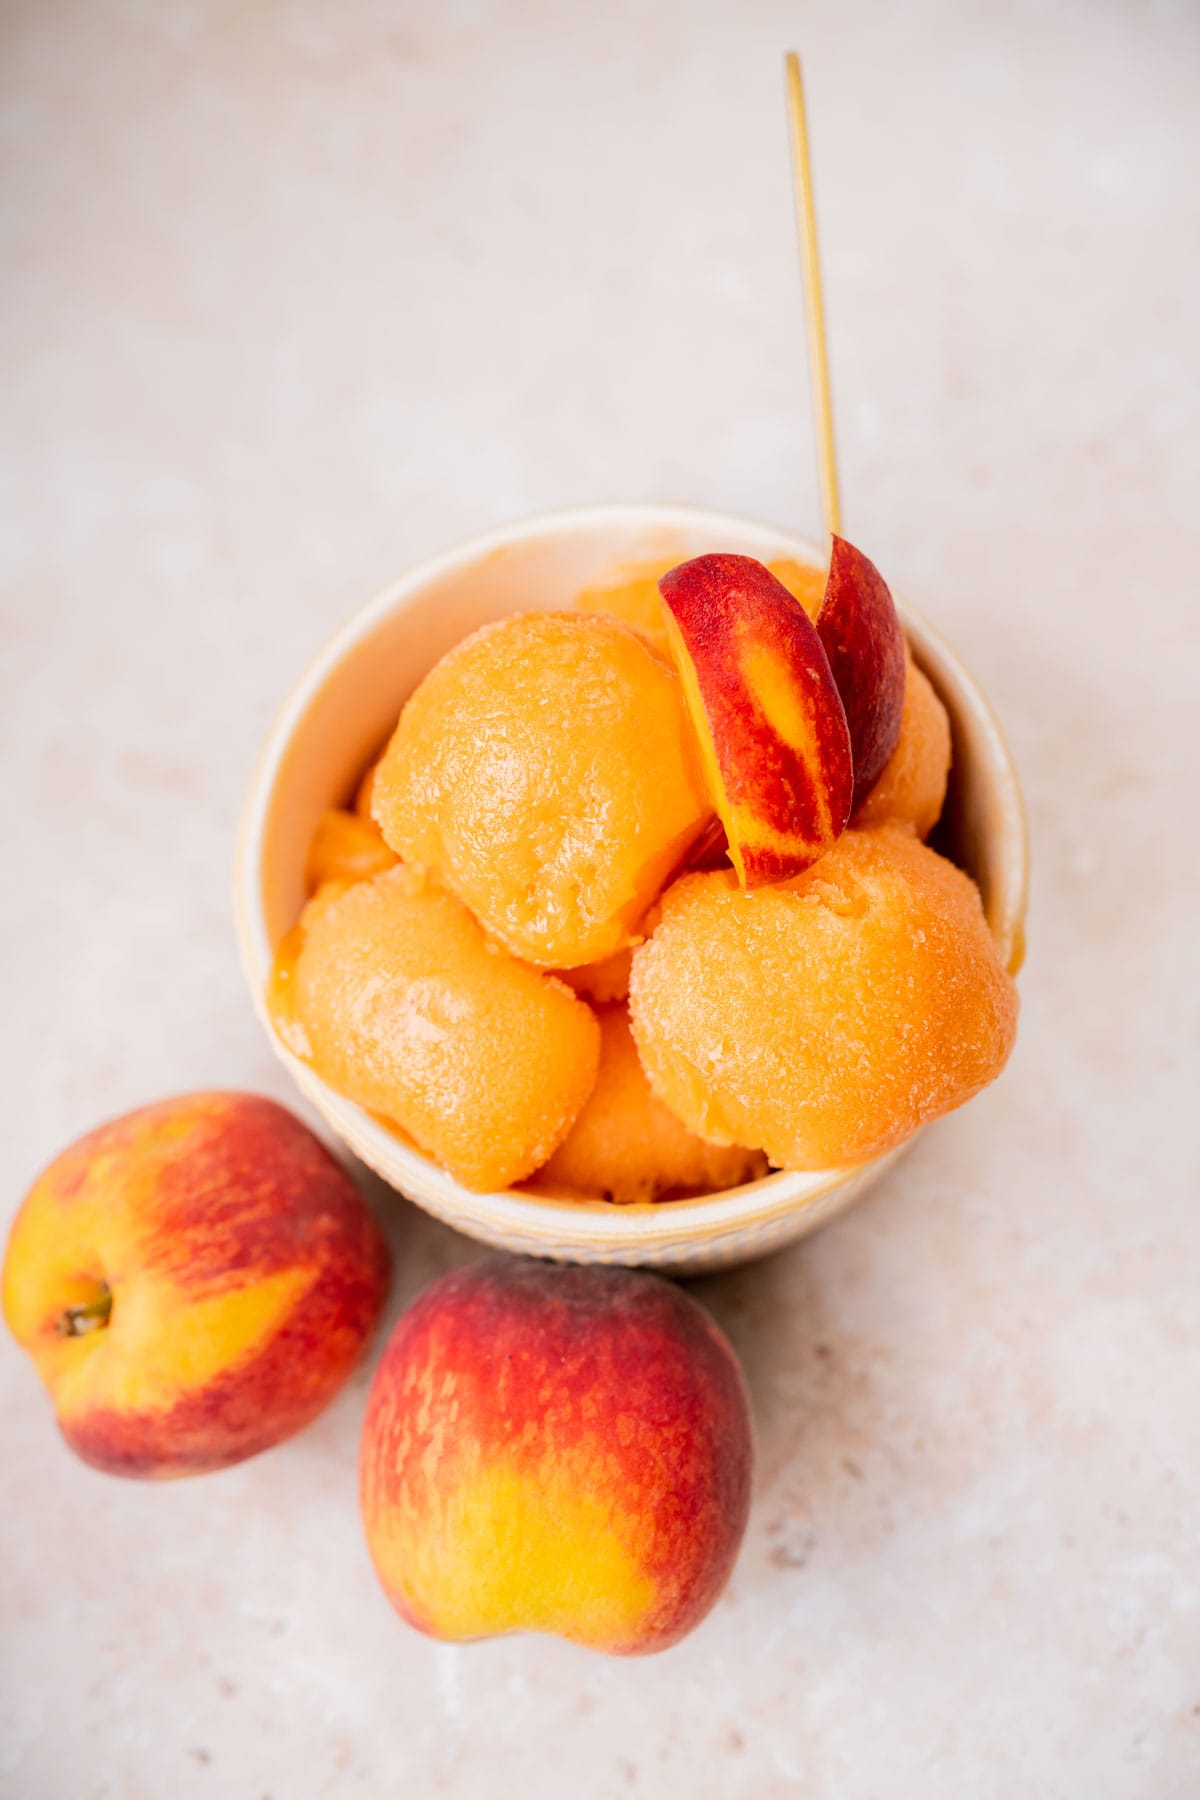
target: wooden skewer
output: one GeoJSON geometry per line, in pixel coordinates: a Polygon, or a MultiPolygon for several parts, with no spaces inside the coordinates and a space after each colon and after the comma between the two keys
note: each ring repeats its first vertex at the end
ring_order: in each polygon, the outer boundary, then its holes
{"type": "Polygon", "coordinates": [[[797,227],[804,277],[809,363],[818,469],[825,529],[830,536],[841,533],[841,513],[836,460],[824,314],[807,121],[800,61],[795,51],[786,56],[787,99],[797,227]]]}

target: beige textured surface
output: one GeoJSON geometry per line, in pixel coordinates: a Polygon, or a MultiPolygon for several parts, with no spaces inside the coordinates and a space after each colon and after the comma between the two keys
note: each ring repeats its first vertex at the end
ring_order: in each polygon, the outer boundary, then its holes
{"type": "MultiPolygon", "coordinates": [[[[815,524],[777,53],[795,39],[807,53],[849,529],[946,632],[991,692],[1027,779],[1036,859],[1022,1039],[1002,1085],[925,1139],[860,1209],[802,1248],[702,1288],[747,1359],[762,1460],[750,1535],[729,1594],[699,1635],[658,1661],[624,1666],[536,1639],[443,1650],[406,1632],[376,1592],[356,1519],[353,1460],[363,1380],[304,1438],[237,1471],[164,1490],[115,1483],[77,1467],[57,1441],[30,1370],[3,1346],[0,1791],[24,1797],[424,1795],[644,1795],[1192,1800],[1200,1777],[1200,1259],[1194,830],[1197,742],[1197,168],[1200,26],[1189,4],[697,6],[44,4],[11,0],[0,24],[4,635],[2,737],[6,796],[3,1193],[7,1207],[61,1142],[102,1117],[170,1089],[229,1082],[289,1095],[243,996],[229,922],[228,867],[236,809],[255,747],[280,692],[347,609],[418,554],[511,513],[602,497],[680,497],[815,524]]],[[[463,1249],[437,1226],[385,1199],[402,1268],[395,1304],[463,1249]]]]}

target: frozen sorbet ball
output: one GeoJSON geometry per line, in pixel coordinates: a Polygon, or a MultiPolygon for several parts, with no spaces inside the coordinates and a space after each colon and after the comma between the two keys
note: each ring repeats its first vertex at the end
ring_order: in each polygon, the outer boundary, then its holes
{"type": "Polygon", "coordinates": [[[715,1143],[760,1145],[777,1166],[810,1171],[859,1161],[898,1145],[923,1123],[960,1105],[999,1073],[1014,1042],[1017,1010],[1016,990],[1000,965],[973,882],[904,829],[850,831],[806,874],[784,884],[743,892],[730,872],[685,875],[663,897],[661,922],[633,960],[629,1007],[638,1048],[654,1089],[691,1130],[715,1143]]]}
{"type": "Polygon", "coordinates": [[[951,734],[948,713],[932,685],[909,655],[907,659],[905,694],[899,739],[894,752],[855,815],[854,826],[864,829],[891,823],[908,825],[922,839],[928,836],[939,818],[945,798],[951,758],[951,734]]]}
{"type": "Polygon", "coordinates": [[[490,940],[460,901],[410,869],[400,866],[371,880],[321,891],[300,917],[300,943],[289,983],[290,1041],[334,1089],[396,1123],[464,1185],[479,1190],[505,1187],[528,1176],[548,1158],[579,1112],[596,1079],[600,1033],[594,1014],[565,985],[522,963],[490,940]]]}
{"type": "Polygon", "coordinates": [[[542,966],[570,967],[606,958],[630,942],[645,911],[710,816],[677,675],[634,631],[609,618],[542,612],[515,616],[481,629],[445,656],[412,696],[374,777],[372,808],[386,841],[405,861],[432,870],[512,952],[542,966]]]}
{"type": "Polygon", "coordinates": [[[766,1173],[767,1164],[761,1153],[740,1147],[711,1145],[692,1133],[652,1091],[637,1053],[624,1006],[613,1006],[599,1013],[602,1042],[599,1072],[595,1087],[566,1138],[539,1176],[539,1185],[566,1188],[578,1194],[624,1203],[653,1201],[664,1193],[708,1191],[733,1186],[766,1173]]]}

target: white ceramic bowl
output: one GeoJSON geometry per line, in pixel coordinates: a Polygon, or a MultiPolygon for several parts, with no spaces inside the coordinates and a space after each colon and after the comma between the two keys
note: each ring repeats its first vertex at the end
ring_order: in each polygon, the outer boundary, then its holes
{"type": "MultiPolygon", "coordinates": [[[[771,526],[728,515],[677,506],[607,505],[541,516],[482,535],[419,564],[371,600],[315,658],[275,719],[252,779],[241,824],[236,863],[236,915],[243,964],[254,1002],[278,1055],[335,1135],[392,1186],[461,1231],[496,1247],[565,1260],[653,1265],[695,1272],[744,1261],[799,1238],[851,1204],[900,1152],[846,1170],[779,1174],[711,1196],[656,1205],[620,1206],[512,1191],[484,1194],[467,1191],[417,1149],[329,1087],[278,1040],[263,1001],[275,946],[302,909],[304,860],[313,828],[323,809],[346,802],[364,768],[388,737],[406,698],[441,655],[474,628],[512,612],[566,606],[580,590],[619,579],[624,566],[655,558],[676,562],[710,550],[815,562],[823,555],[813,542],[771,526]]],[[[947,705],[954,733],[954,762],[943,831],[952,854],[978,883],[1002,960],[1014,973],[1022,956],[1027,872],[1026,826],[1018,782],[998,727],[981,692],[941,639],[898,597],[913,652],[947,705]]]]}

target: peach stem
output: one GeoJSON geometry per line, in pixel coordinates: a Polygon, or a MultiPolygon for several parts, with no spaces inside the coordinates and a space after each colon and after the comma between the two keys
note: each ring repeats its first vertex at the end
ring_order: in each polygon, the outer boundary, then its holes
{"type": "Polygon", "coordinates": [[[56,1322],[56,1333],[62,1337],[77,1337],[108,1326],[112,1309],[112,1293],[105,1284],[98,1296],[89,1302],[65,1309],[56,1322]]]}

